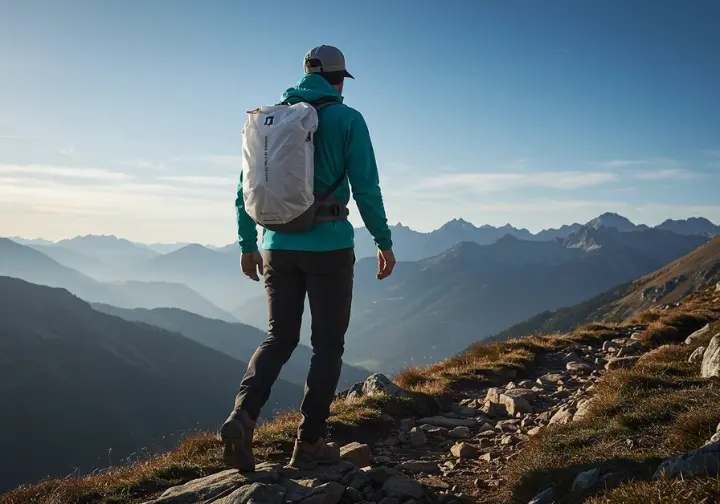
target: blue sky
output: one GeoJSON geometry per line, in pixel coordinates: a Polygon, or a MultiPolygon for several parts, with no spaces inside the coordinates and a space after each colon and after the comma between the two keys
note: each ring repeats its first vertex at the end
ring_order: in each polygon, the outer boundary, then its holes
{"type": "Polygon", "coordinates": [[[511,223],[535,231],[616,210],[639,223],[656,224],[665,219],[702,215],[720,223],[720,29],[720,3],[712,1],[445,1],[280,1],[0,0],[0,234],[56,239],[86,233],[114,234],[141,241],[193,241],[222,244],[235,238],[233,195],[241,164],[241,132],[246,110],[272,103],[302,76],[302,59],[308,48],[325,43],[340,46],[356,79],[345,84],[346,103],[362,111],[368,123],[378,158],[389,220],[428,231],[460,216],[478,225],[511,223]]]}

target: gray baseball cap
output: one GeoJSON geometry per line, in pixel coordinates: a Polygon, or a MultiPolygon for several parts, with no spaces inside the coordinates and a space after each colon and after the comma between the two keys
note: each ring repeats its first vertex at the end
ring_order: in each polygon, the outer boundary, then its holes
{"type": "Polygon", "coordinates": [[[346,77],[355,79],[346,69],[345,64],[345,59],[343,54],[337,47],[326,45],[321,45],[312,49],[305,55],[304,62],[304,69],[306,74],[327,72],[344,71],[346,77]],[[321,66],[309,66],[309,61],[314,59],[320,61],[321,66]]]}

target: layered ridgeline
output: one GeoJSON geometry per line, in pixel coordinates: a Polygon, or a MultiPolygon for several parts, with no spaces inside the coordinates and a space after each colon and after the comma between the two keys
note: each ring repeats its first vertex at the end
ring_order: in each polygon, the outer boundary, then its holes
{"type": "Polygon", "coordinates": [[[9,239],[0,238],[0,275],[19,278],[35,283],[56,287],[61,287],[88,301],[105,303],[121,307],[136,308],[177,307],[209,317],[232,321],[237,321],[231,314],[219,308],[185,284],[160,281],[145,281],[135,280],[108,282],[101,282],[83,273],[63,265],[32,247],[19,244],[9,239]]]}
{"type": "MultiPolygon", "coordinates": [[[[218,428],[229,412],[246,363],[171,331],[101,313],[65,290],[36,285],[14,278],[0,277],[0,402],[3,410],[0,423],[0,490],[49,475],[64,476],[76,470],[83,472],[117,463],[126,457],[173,446],[181,435],[193,430],[218,428]]],[[[298,407],[303,387],[280,379],[263,414],[298,407]]]]}
{"type": "Polygon", "coordinates": [[[407,369],[392,382],[381,376],[373,376],[350,393],[337,395],[329,422],[332,439],[342,444],[343,462],[303,473],[286,468],[298,414],[288,414],[258,428],[256,457],[263,462],[255,473],[238,474],[220,464],[221,443],[214,434],[199,434],[185,439],[175,451],[91,476],[51,481],[13,491],[0,500],[1,504],[75,502],[99,502],[169,504],[253,502],[262,503],[413,503],[421,504],[472,503],[499,504],[561,502],[571,504],[672,504],[719,501],[720,399],[716,378],[720,376],[720,284],[702,287],[690,296],[679,296],[674,306],[634,314],[634,320],[620,324],[592,324],[566,334],[541,335],[491,344],[478,343],[461,354],[426,368],[407,369]]]}
{"type": "MultiPolygon", "coordinates": [[[[215,319],[210,319],[185,311],[173,308],[159,308],[151,310],[141,309],[128,310],[101,304],[92,304],[93,309],[131,321],[142,322],[181,334],[197,342],[240,360],[248,360],[268,334],[254,327],[238,323],[230,323],[215,319]]],[[[312,349],[300,343],[279,376],[288,381],[302,386],[306,379],[312,354],[312,349]]],[[[343,368],[339,386],[343,388],[364,380],[371,374],[366,370],[347,364],[343,368]]]]}
{"type": "Polygon", "coordinates": [[[545,311],[527,320],[508,328],[493,336],[490,340],[499,341],[534,334],[549,334],[557,332],[567,332],[585,324],[598,321],[621,322],[639,311],[654,308],[666,308],[679,301],[698,288],[720,282],[720,237],[716,237],[693,252],[650,274],[602,293],[585,302],[572,306],[550,311],[545,311]]]}
{"type": "Polygon", "coordinates": [[[374,278],[375,261],[369,259],[358,261],[353,316],[346,346],[347,359],[364,367],[385,371],[396,371],[408,366],[428,364],[457,353],[473,343],[543,311],[577,303],[615,286],[649,273],[694,250],[708,239],[703,236],[687,236],[652,229],[643,231],[621,232],[615,229],[583,227],[562,241],[542,242],[523,241],[507,236],[489,245],[463,243],[440,255],[423,261],[399,264],[393,276],[379,283],[374,278]]]}

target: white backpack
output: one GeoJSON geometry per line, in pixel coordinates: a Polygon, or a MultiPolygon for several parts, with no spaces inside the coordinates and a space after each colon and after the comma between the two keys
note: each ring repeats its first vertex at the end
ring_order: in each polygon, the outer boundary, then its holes
{"type": "Polygon", "coordinates": [[[248,112],[248,119],[243,128],[243,198],[247,214],[259,225],[270,230],[285,232],[303,232],[316,223],[347,219],[348,211],[345,203],[331,196],[344,180],[346,172],[322,194],[314,191],[314,135],[318,125],[318,110],[338,102],[325,100],[311,103],[301,102],[292,105],[285,103],[264,107],[248,112]]]}

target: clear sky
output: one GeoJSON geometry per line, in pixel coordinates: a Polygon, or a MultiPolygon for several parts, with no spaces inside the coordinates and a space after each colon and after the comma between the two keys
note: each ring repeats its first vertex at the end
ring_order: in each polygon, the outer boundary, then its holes
{"type": "Polygon", "coordinates": [[[460,216],[478,225],[511,223],[534,231],[574,221],[583,222],[605,211],[617,211],[639,223],[656,224],[665,219],[704,215],[719,224],[720,220],[720,2],[692,0],[523,1],[323,0],[305,1],[0,0],[0,235],[57,239],[85,233],[113,234],[141,241],[190,241],[224,244],[235,238],[233,199],[241,164],[241,129],[248,110],[273,102],[302,76],[302,58],[308,49],[322,43],[340,46],[356,79],[345,84],[346,103],[364,113],[375,145],[389,220],[428,231],[460,216]]]}

